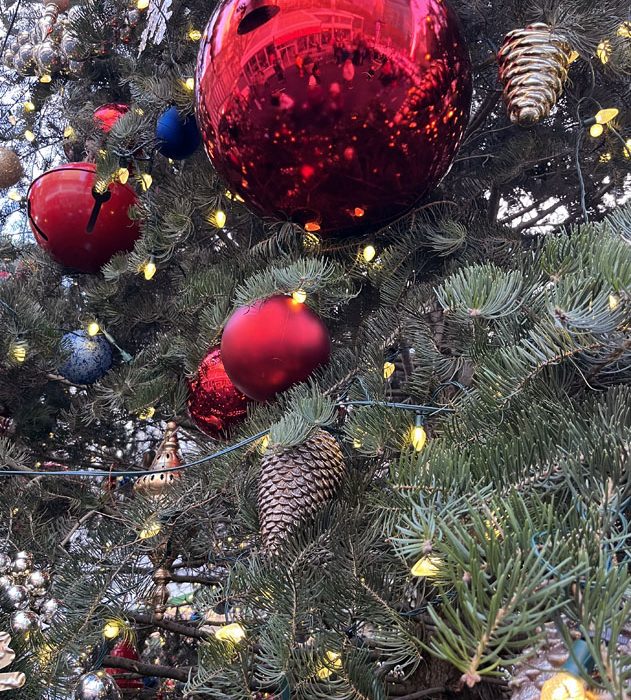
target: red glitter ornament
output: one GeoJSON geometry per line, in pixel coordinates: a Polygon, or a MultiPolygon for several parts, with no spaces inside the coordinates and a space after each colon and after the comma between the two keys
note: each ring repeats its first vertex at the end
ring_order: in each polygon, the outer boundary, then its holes
{"type": "Polygon", "coordinates": [[[94,117],[95,121],[99,127],[104,133],[108,133],[120,118],[130,110],[129,106],[122,103],[108,103],[97,108],[94,112],[94,117]]]}
{"type": "Polygon", "coordinates": [[[190,395],[188,401],[188,407],[191,416],[200,429],[217,438],[229,428],[243,419],[247,414],[247,398],[234,385],[226,373],[222,360],[220,348],[215,346],[205,357],[200,364],[197,376],[189,382],[190,395]]]}
{"type": "Polygon", "coordinates": [[[212,163],[236,193],[259,215],[287,218],[321,234],[351,234],[385,225],[408,211],[440,181],[450,167],[467,125],[472,92],[471,63],[456,16],[443,0],[302,0],[223,0],[211,18],[202,38],[197,69],[197,117],[205,147],[212,163]]]}
{"type": "Polygon", "coordinates": [[[28,211],[29,221],[37,242],[54,259],[62,265],[82,272],[95,273],[117,253],[130,251],[140,234],[139,222],[131,220],[128,215],[128,209],[138,201],[132,188],[117,182],[110,183],[104,194],[95,192],[96,168],[93,163],[69,163],[47,171],[31,184],[28,194],[28,211]]]}
{"type": "MultiPolygon", "coordinates": [[[[121,675],[129,675],[130,671],[118,668],[106,668],[105,671],[113,677],[119,688],[130,689],[137,689],[145,687],[142,680],[138,678],[122,678],[121,675]]],[[[134,646],[127,641],[121,640],[115,644],[109,655],[118,658],[122,658],[139,661],[140,658],[134,646]]]]}
{"type": "Polygon", "coordinates": [[[330,337],[326,327],[318,316],[308,307],[287,296],[276,296],[236,310],[226,325],[222,336],[221,351],[226,372],[237,388],[250,398],[259,401],[265,401],[295,384],[306,380],[316,368],[328,362],[330,355],[330,337]]]}

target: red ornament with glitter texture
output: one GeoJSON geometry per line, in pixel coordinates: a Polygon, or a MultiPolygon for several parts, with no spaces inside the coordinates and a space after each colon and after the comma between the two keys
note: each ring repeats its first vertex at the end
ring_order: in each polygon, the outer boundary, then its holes
{"type": "Polygon", "coordinates": [[[122,103],[108,103],[97,108],[94,112],[94,119],[97,124],[104,133],[108,133],[120,118],[129,111],[129,106],[122,103]]]}
{"type": "Polygon", "coordinates": [[[247,404],[248,398],[236,388],[226,373],[222,360],[220,348],[215,346],[205,357],[200,364],[197,376],[189,382],[190,392],[188,402],[189,413],[199,428],[215,437],[219,437],[231,427],[244,419],[247,414],[247,404]]]}
{"type": "Polygon", "coordinates": [[[259,215],[291,220],[325,236],[354,234],[389,224],[412,208],[440,182],[454,160],[468,121],[472,92],[471,63],[456,15],[443,0],[313,0],[225,0],[219,4],[204,33],[198,58],[196,106],[198,123],[209,158],[231,188],[259,215]]]}

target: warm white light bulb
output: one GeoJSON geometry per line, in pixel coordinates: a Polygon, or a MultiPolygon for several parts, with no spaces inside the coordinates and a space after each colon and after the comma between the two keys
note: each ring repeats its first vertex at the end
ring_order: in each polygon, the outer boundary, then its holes
{"type": "Polygon", "coordinates": [[[370,244],[365,246],[362,252],[362,257],[366,263],[370,263],[376,257],[377,251],[373,245],[370,244]]]}
{"type": "Polygon", "coordinates": [[[307,294],[304,290],[300,289],[293,292],[292,297],[293,301],[299,304],[304,304],[307,298],[307,294]]]}
{"type": "Polygon", "coordinates": [[[98,323],[99,322],[93,321],[88,324],[87,331],[89,336],[96,336],[100,331],[100,327],[98,323]]]}

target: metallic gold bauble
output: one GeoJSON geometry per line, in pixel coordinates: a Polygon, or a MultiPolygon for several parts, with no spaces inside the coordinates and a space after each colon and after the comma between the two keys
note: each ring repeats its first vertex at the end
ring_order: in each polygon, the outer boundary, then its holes
{"type": "Polygon", "coordinates": [[[572,52],[571,47],[565,38],[545,23],[534,23],[524,28],[516,29],[507,35],[498,54],[500,78],[504,86],[504,96],[511,121],[522,126],[533,125],[548,116],[560,97],[568,75],[572,52]]]}
{"type": "Polygon", "coordinates": [[[98,671],[84,674],[79,680],[74,691],[74,700],[121,700],[121,694],[113,678],[108,674],[103,671],[98,671]]]}

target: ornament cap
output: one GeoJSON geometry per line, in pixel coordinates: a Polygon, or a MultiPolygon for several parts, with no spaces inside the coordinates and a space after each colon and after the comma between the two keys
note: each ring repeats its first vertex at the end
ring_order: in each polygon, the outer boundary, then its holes
{"type": "Polygon", "coordinates": [[[275,3],[268,0],[246,0],[240,8],[243,12],[243,16],[238,25],[237,32],[240,35],[248,34],[264,25],[277,15],[280,9],[275,3]]]}

